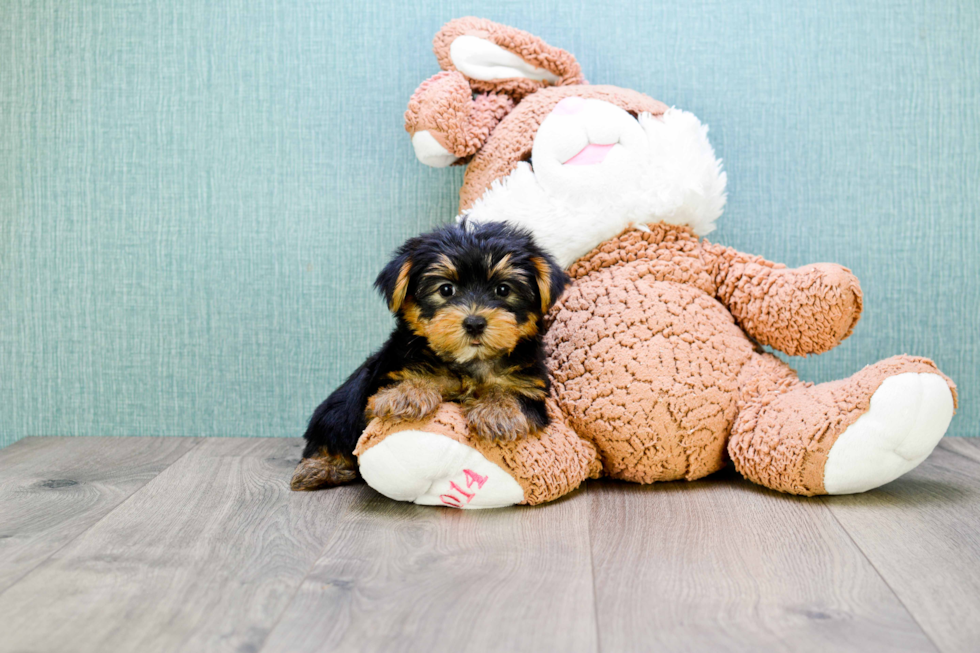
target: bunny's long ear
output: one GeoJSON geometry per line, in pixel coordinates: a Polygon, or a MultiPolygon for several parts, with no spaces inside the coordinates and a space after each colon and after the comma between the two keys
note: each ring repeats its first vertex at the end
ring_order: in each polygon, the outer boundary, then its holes
{"type": "Polygon", "coordinates": [[[467,17],[454,20],[444,25],[434,38],[433,47],[440,66],[443,70],[460,72],[476,92],[507,94],[516,103],[525,96],[545,86],[559,86],[585,83],[579,64],[570,53],[549,45],[539,38],[527,32],[479,18],[467,17]]]}

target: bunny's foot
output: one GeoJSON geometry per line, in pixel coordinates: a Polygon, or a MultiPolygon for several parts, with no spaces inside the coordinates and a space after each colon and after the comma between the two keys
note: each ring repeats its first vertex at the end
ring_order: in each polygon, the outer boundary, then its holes
{"type": "Polygon", "coordinates": [[[878,487],[895,479],[916,467],[930,454],[945,433],[954,411],[953,393],[941,374],[908,372],[886,378],[871,397],[869,409],[841,434],[830,449],[824,471],[824,484],[827,494],[847,494],[863,492],[878,487]]]}
{"type": "Polygon", "coordinates": [[[432,416],[414,422],[382,420],[370,421],[355,450],[361,475],[372,488],[393,499],[421,504],[471,509],[501,507],[519,504],[534,505],[557,498],[575,489],[584,479],[599,475],[600,465],[595,448],[572,432],[556,415],[551,405],[551,424],[536,434],[522,439],[489,441],[474,435],[460,405],[444,402],[432,416]]]}
{"type": "Polygon", "coordinates": [[[743,399],[728,448],[739,471],[750,480],[770,488],[790,493],[807,495],[860,493],[883,485],[914,469],[929,455],[945,433],[956,407],[955,385],[928,359],[898,355],[867,367],[847,379],[815,385],[801,383],[784,363],[765,353],[749,364],[743,382],[743,399]]]}
{"type": "Polygon", "coordinates": [[[404,430],[391,435],[358,456],[361,474],[372,488],[392,499],[424,505],[441,505],[456,508],[474,509],[503,507],[523,503],[524,491],[514,478],[474,449],[442,434],[421,430],[404,430]]]}

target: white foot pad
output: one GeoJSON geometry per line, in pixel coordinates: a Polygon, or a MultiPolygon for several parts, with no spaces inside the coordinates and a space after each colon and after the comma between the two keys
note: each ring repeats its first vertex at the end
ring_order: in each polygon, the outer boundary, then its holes
{"type": "Polygon", "coordinates": [[[521,503],[524,499],[523,489],[509,474],[474,449],[442,435],[421,431],[403,431],[391,435],[359,456],[358,465],[361,474],[370,487],[392,499],[424,505],[436,505],[469,509],[504,507],[521,503]]]}
{"type": "Polygon", "coordinates": [[[843,432],[830,450],[825,466],[824,485],[828,494],[849,494],[862,492],[878,487],[895,479],[916,467],[930,454],[946,431],[954,411],[952,394],[945,380],[939,375],[927,373],[904,373],[886,379],[871,397],[869,410],[843,432]]]}

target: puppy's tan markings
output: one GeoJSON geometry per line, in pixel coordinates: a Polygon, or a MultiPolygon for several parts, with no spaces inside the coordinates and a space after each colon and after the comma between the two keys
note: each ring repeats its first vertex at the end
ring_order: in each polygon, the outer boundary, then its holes
{"type": "Polygon", "coordinates": [[[405,368],[388,374],[388,378],[393,381],[417,380],[423,383],[430,383],[434,384],[444,399],[452,398],[458,396],[461,388],[461,378],[444,368],[434,369],[405,368]]]}
{"type": "Polygon", "coordinates": [[[458,281],[458,271],[455,265],[447,255],[441,254],[438,261],[430,267],[423,276],[427,278],[441,278],[453,281],[458,281]]]}
{"type": "Polygon", "coordinates": [[[515,315],[508,311],[496,308],[483,309],[477,313],[487,320],[487,326],[481,338],[484,345],[495,354],[513,351],[521,337],[515,315]]]}
{"type": "Polygon", "coordinates": [[[434,412],[442,401],[442,395],[437,384],[428,378],[417,377],[403,380],[396,384],[382,389],[369,399],[366,414],[369,419],[374,416],[384,419],[416,420],[424,418],[434,412]]]}
{"type": "Polygon", "coordinates": [[[540,257],[533,257],[531,260],[537,272],[536,276],[541,300],[541,310],[542,314],[547,313],[551,303],[551,267],[545,259],[540,257]]]}
{"type": "Polygon", "coordinates": [[[474,431],[476,435],[486,440],[510,441],[525,437],[534,429],[524,414],[517,400],[511,395],[498,390],[493,390],[477,398],[465,402],[464,407],[469,424],[474,431]]]}
{"type": "Polygon", "coordinates": [[[537,324],[529,324],[530,320],[522,325],[518,326],[514,315],[508,311],[496,308],[486,308],[474,310],[470,307],[450,306],[442,309],[429,321],[418,319],[417,311],[413,311],[411,316],[406,313],[406,318],[414,332],[426,338],[431,346],[437,353],[461,363],[498,357],[502,354],[512,351],[521,339],[537,332],[537,324]],[[486,318],[487,325],[484,331],[479,337],[479,346],[474,346],[474,338],[467,333],[463,326],[463,320],[469,315],[477,315],[486,318]]]}
{"type": "Polygon", "coordinates": [[[490,265],[492,260],[488,255],[487,259],[488,269],[487,278],[491,279],[498,275],[502,277],[506,277],[513,272],[513,268],[510,263],[511,259],[511,254],[507,254],[494,264],[490,265]]]}
{"type": "Polygon", "coordinates": [[[389,304],[390,312],[397,313],[405,300],[409,283],[409,275],[411,270],[412,262],[409,260],[404,263],[400,269],[394,288],[390,305],[389,304]]]}
{"type": "Polygon", "coordinates": [[[519,395],[533,399],[544,399],[546,395],[545,389],[546,385],[546,381],[541,378],[519,374],[515,370],[492,376],[490,380],[493,386],[509,394],[519,395]]]}
{"type": "Polygon", "coordinates": [[[539,333],[538,321],[534,319],[527,319],[525,322],[517,327],[518,334],[521,339],[531,338],[539,333]]]}
{"type": "Polygon", "coordinates": [[[327,487],[336,486],[352,482],[358,477],[358,473],[356,464],[352,457],[331,454],[323,448],[313,456],[301,460],[294,472],[290,485],[293,491],[311,491],[327,487]]]}
{"type": "Polygon", "coordinates": [[[430,346],[439,354],[459,361],[464,356],[473,338],[468,335],[462,325],[463,320],[472,313],[469,308],[462,306],[447,306],[440,309],[431,320],[419,322],[423,336],[427,338],[430,346]]]}
{"type": "Polygon", "coordinates": [[[425,322],[421,316],[421,309],[410,297],[404,301],[402,313],[403,317],[414,334],[425,338],[425,322]]]}
{"type": "Polygon", "coordinates": [[[528,278],[528,274],[522,269],[514,264],[510,254],[505,254],[496,264],[489,266],[488,273],[488,279],[496,279],[502,282],[511,282],[517,284],[522,284],[526,282],[528,278]]]}

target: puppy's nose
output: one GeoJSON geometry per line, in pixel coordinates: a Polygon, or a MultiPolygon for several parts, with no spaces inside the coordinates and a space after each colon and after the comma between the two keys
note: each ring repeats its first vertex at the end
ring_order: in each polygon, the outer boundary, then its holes
{"type": "Polygon", "coordinates": [[[472,315],[465,317],[462,323],[465,330],[470,336],[477,336],[483,333],[487,326],[487,322],[485,318],[477,315],[472,315]]]}

